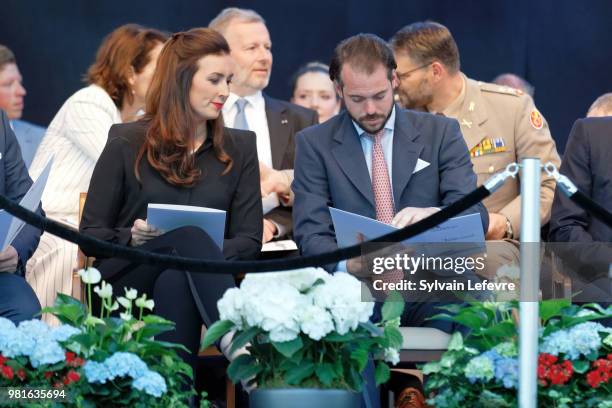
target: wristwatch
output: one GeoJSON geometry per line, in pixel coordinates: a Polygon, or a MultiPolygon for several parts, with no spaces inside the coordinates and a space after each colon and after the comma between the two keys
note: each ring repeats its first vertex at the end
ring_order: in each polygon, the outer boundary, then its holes
{"type": "Polygon", "coordinates": [[[513,238],[513,232],[512,225],[508,217],[506,217],[506,230],[503,238],[506,239],[506,238],[510,239],[513,238]]]}

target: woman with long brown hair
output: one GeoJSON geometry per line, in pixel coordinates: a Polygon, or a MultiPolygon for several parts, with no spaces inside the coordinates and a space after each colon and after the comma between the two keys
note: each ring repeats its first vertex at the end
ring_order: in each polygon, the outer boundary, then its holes
{"type": "MultiPolygon", "coordinates": [[[[137,122],[112,126],[106,146],[94,170],[81,223],[81,231],[110,242],[141,247],[146,250],[204,259],[251,259],[256,257],[261,249],[262,219],[256,140],[253,132],[224,128],[221,109],[229,93],[232,66],[227,43],[221,35],[210,29],[200,28],[174,34],[162,50],[147,99],[145,118],[137,122]],[[146,222],[148,203],[192,205],[226,210],[225,238],[222,252],[205,232],[195,227],[183,227],[166,233],[146,222]]],[[[98,259],[97,265],[104,279],[117,288],[136,288],[155,300],[156,313],[176,323],[176,330],[161,336],[164,340],[182,343],[193,353],[184,357],[193,363],[198,348],[202,323],[209,325],[219,318],[215,302],[234,284],[232,275],[193,273],[115,259],[98,259]]],[[[87,255],[99,256],[94,249],[83,248],[87,255]]]]}
{"type": "MultiPolygon", "coordinates": [[[[55,157],[42,200],[46,216],[77,226],[78,222],[79,194],[87,191],[94,166],[106,143],[109,129],[113,124],[133,121],[141,114],[145,103],[145,97],[162,47],[168,36],[157,30],[134,24],[126,24],[109,33],[99,47],[95,60],[89,68],[85,78],[87,86],[79,90],[67,99],[50,124],[33,161],[30,172],[36,178],[43,169],[50,157],[55,157]]],[[[37,250],[27,264],[27,279],[34,288],[43,306],[52,306],[58,292],[71,294],[72,272],[77,256],[77,246],[45,232],[42,236],[37,250]]]]}

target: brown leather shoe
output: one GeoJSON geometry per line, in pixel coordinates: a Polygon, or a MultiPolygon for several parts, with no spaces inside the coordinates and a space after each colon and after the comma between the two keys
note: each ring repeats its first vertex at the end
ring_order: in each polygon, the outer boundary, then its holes
{"type": "Polygon", "coordinates": [[[402,390],[402,391],[396,399],[395,406],[397,408],[427,408],[428,406],[425,402],[425,398],[422,392],[418,389],[414,387],[409,387],[402,390]]]}

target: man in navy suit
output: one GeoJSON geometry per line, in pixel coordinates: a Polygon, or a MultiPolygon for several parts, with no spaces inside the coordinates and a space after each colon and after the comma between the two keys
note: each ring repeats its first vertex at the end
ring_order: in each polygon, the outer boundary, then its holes
{"type": "Polygon", "coordinates": [[[20,120],[24,107],[24,99],[26,91],[22,83],[22,78],[17,65],[15,57],[11,50],[0,44],[0,109],[5,110],[10,121],[10,124],[17,138],[25,164],[29,168],[38,147],[44,135],[46,129],[28,122],[20,120]]]}
{"type": "MultiPolygon", "coordinates": [[[[304,130],[296,135],[295,178],[292,187],[295,195],[294,208],[294,236],[303,255],[324,253],[338,248],[329,210],[330,206],[393,224],[400,228],[417,222],[459,199],[476,188],[476,176],[472,169],[469,153],[456,121],[440,116],[403,110],[394,104],[393,93],[398,84],[395,61],[391,50],[383,40],[372,34],[359,34],[342,42],[337,46],[330,67],[330,76],[345,104],[346,111],[319,125],[304,130]],[[387,184],[386,190],[381,188],[381,176],[387,184]]],[[[403,325],[435,327],[448,332],[456,330],[455,325],[445,321],[426,321],[427,317],[439,312],[433,303],[408,302],[402,321],[403,325]]],[[[360,263],[357,259],[325,267],[331,272],[344,270],[354,274],[360,274],[360,263]]],[[[488,217],[484,206],[480,203],[468,212],[480,212],[483,231],[487,231],[488,217]]]]}
{"type": "MultiPolygon", "coordinates": [[[[14,240],[4,251],[0,252],[0,317],[5,317],[16,323],[24,320],[31,319],[40,309],[40,304],[34,292],[24,278],[26,263],[36,248],[42,231],[29,225],[25,225],[14,240]]],[[[21,156],[20,149],[5,112],[0,110],[0,194],[16,202],[20,201],[32,184],[26,167],[21,156]]],[[[39,214],[43,211],[39,208],[39,214]]]]}
{"type": "Polygon", "coordinates": [[[291,207],[293,200],[290,187],[293,177],[294,155],[295,149],[294,134],[307,127],[319,123],[316,112],[291,103],[272,98],[263,93],[269,82],[273,61],[271,39],[264,19],[253,10],[231,7],[223,10],[210,22],[209,27],[221,33],[230,45],[232,57],[234,61],[234,75],[230,84],[230,94],[223,107],[223,115],[226,126],[254,131],[257,137],[257,148],[260,165],[261,188],[264,199],[263,243],[276,239],[292,235],[292,225],[291,207]]]}
{"type": "MultiPolygon", "coordinates": [[[[556,251],[567,267],[563,270],[572,277],[572,292],[576,293],[573,299],[576,302],[590,302],[597,301],[608,306],[612,298],[612,284],[609,274],[612,263],[612,228],[590,214],[563,194],[557,185],[553,202],[550,223],[549,240],[554,243],[566,242],[570,244],[556,246],[556,251]]],[[[560,172],[570,178],[579,190],[608,211],[612,213],[612,152],[609,148],[612,137],[612,116],[580,119],[575,122],[568,140],[560,172]]],[[[612,319],[607,319],[606,324],[612,327],[612,319]]]]}

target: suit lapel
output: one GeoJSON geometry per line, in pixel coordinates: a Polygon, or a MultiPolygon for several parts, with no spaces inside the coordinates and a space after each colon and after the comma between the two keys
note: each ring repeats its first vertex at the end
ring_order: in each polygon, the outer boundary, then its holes
{"type": "Polygon", "coordinates": [[[287,146],[289,142],[291,129],[289,125],[286,110],[283,105],[279,103],[274,99],[264,95],[266,117],[269,131],[273,168],[280,169],[287,146]]]}
{"type": "Polygon", "coordinates": [[[413,173],[422,150],[423,150],[423,145],[414,141],[419,134],[418,130],[407,119],[402,110],[396,105],[396,116],[393,143],[392,181],[394,194],[395,208],[397,210],[401,209],[401,197],[413,173]]]}
{"type": "Polygon", "coordinates": [[[370,203],[374,207],[375,205],[371,181],[360,140],[349,116],[345,112],[344,119],[335,133],[334,139],[338,144],[332,149],[332,153],[345,175],[351,182],[370,203]]]}

